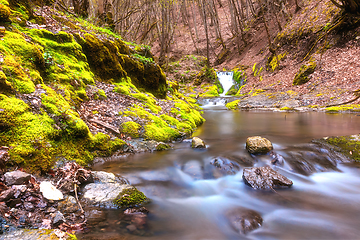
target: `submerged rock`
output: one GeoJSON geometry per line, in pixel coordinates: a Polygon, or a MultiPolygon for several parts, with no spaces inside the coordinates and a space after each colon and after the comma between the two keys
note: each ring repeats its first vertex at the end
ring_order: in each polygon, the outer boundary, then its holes
{"type": "Polygon", "coordinates": [[[293,182],[284,176],[274,170],[270,167],[266,166],[264,167],[245,168],[243,171],[243,178],[245,183],[255,189],[270,189],[286,187],[291,187],[293,183],[293,182]]]}
{"type": "Polygon", "coordinates": [[[254,154],[265,154],[272,150],[273,148],[272,144],[268,139],[258,136],[254,136],[252,137],[248,137],[246,143],[246,148],[249,153],[254,154]]]}
{"type": "Polygon", "coordinates": [[[44,181],[40,183],[40,191],[43,195],[43,197],[49,200],[61,200],[64,198],[62,192],[55,187],[51,182],[47,181],[44,181]]]}
{"type": "Polygon", "coordinates": [[[220,177],[226,175],[233,175],[240,171],[240,165],[235,162],[225,158],[220,157],[216,157],[209,163],[212,165],[216,168],[214,172],[214,176],[218,176],[220,177]]]}
{"type": "Polygon", "coordinates": [[[27,183],[30,180],[31,176],[30,174],[18,170],[16,171],[8,172],[4,174],[6,185],[19,185],[27,183]]]}
{"type": "Polygon", "coordinates": [[[245,234],[262,226],[263,220],[261,216],[258,212],[251,210],[240,208],[236,208],[238,209],[231,209],[231,210],[227,212],[227,218],[232,228],[241,234],[245,234]]]}
{"type": "Polygon", "coordinates": [[[191,147],[194,148],[206,148],[205,142],[201,139],[197,137],[193,137],[192,139],[192,143],[191,147]]]}

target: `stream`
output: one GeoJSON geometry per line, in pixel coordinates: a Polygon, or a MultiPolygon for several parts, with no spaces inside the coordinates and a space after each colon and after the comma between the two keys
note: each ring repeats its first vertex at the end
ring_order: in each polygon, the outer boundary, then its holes
{"type": "Polygon", "coordinates": [[[256,111],[223,111],[218,105],[208,104],[216,107],[205,107],[204,114],[206,121],[194,134],[204,140],[208,148],[204,150],[191,149],[189,140],[174,144],[174,149],[160,152],[136,154],[125,158],[119,157],[100,165],[95,166],[93,170],[100,170],[120,174],[152,200],[146,207],[149,211],[148,229],[140,235],[130,234],[122,224],[121,210],[108,209],[100,213],[98,220],[89,222],[89,232],[79,236],[79,239],[225,239],[358,239],[360,235],[360,165],[355,163],[342,163],[340,155],[330,149],[311,143],[311,140],[327,136],[359,134],[360,130],[360,116],[355,114],[328,114],[315,112],[299,113],[287,113],[256,111]],[[292,188],[273,191],[263,191],[255,190],[244,184],[242,177],[242,169],[246,167],[271,165],[271,155],[250,155],[245,149],[246,137],[257,135],[268,138],[273,144],[275,152],[283,157],[285,164],[272,167],[294,182],[292,188]],[[263,219],[262,226],[245,234],[238,233],[231,225],[227,216],[238,209],[255,210],[263,219]],[[231,162],[238,166],[232,173],[224,173],[211,164],[216,158],[224,162],[231,162]]]}

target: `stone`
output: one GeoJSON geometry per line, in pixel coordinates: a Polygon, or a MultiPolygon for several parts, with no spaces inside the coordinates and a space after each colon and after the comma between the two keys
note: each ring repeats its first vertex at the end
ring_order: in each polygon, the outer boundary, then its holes
{"type": "Polygon", "coordinates": [[[94,180],[103,183],[114,183],[116,178],[116,176],[112,173],[101,171],[92,171],[92,173],[94,180]]]}
{"type": "Polygon", "coordinates": [[[240,208],[236,208],[238,209],[231,209],[231,210],[227,212],[227,216],[226,216],[232,228],[237,232],[241,234],[245,234],[262,226],[263,220],[261,216],[258,212],[251,210],[240,208]]]}
{"type": "Polygon", "coordinates": [[[191,147],[194,148],[206,148],[205,142],[201,139],[197,137],[193,137],[192,139],[192,143],[191,147]]]}
{"type": "Polygon", "coordinates": [[[221,157],[216,157],[209,163],[212,165],[215,167],[216,167],[216,175],[224,176],[225,175],[233,175],[240,171],[240,165],[235,162],[225,158],[221,157]]]}
{"type": "Polygon", "coordinates": [[[6,190],[2,192],[1,191],[0,198],[0,202],[4,202],[8,200],[14,196],[16,190],[12,188],[6,190]]]}
{"type": "Polygon", "coordinates": [[[272,144],[268,139],[258,136],[254,136],[252,137],[248,137],[246,143],[246,148],[249,153],[254,154],[265,154],[272,150],[273,148],[272,144]]]}
{"type": "Polygon", "coordinates": [[[130,185],[118,183],[114,182],[116,183],[92,183],[85,186],[83,190],[83,200],[89,202],[93,205],[97,205],[107,207],[115,207],[113,203],[113,202],[120,192],[121,192],[125,189],[131,187],[130,185]]]}
{"type": "Polygon", "coordinates": [[[40,183],[40,191],[43,195],[43,197],[49,200],[61,200],[64,198],[62,192],[55,187],[51,182],[47,181],[44,181],[40,183]]]}
{"type": "Polygon", "coordinates": [[[79,211],[79,206],[75,198],[76,197],[71,196],[67,196],[64,200],[58,203],[58,208],[61,212],[68,213],[72,213],[77,211],[78,209],[79,211]]]}
{"type": "Polygon", "coordinates": [[[291,187],[293,183],[293,182],[284,176],[274,170],[270,167],[268,166],[264,166],[266,167],[261,167],[245,168],[243,171],[243,176],[242,176],[245,183],[255,189],[271,189],[278,188],[291,187]]]}
{"type": "Polygon", "coordinates": [[[64,233],[64,236],[66,236],[66,233],[61,231],[58,229],[53,230],[51,229],[17,229],[14,231],[8,232],[2,235],[1,238],[3,240],[31,240],[35,239],[40,240],[45,240],[52,239],[56,240],[65,239],[60,233],[64,233]]]}
{"type": "Polygon", "coordinates": [[[5,180],[6,185],[20,185],[25,184],[30,180],[31,176],[30,174],[18,170],[16,171],[8,172],[4,174],[5,180]]]}
{"type": "Polygon", "coordinates": [[[52,220],[52,224],[54,225],[58,225],[64,222],[65,222],[65,218],[63,214],[60,212],[58,211],[52,214],[53,217],[52,220]]]}

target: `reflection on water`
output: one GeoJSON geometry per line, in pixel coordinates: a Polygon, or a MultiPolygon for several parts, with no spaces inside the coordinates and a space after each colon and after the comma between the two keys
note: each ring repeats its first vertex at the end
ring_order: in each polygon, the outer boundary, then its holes
{"type": "Polygon", "coordinates": [[[208,120],[195,134],[204,139],[209,148],[205,150],[192,150],[189,142],[177,143],[174,150],[155,153],[144,153],[106,163],[100,166],[96,166],[95,170],[109,171],[121,174],[154,201],[146,207],[152,212],[149,216],[150,233],[146,236],[138,236],[130,234],[118,224],[119,210],[106,210],[106,220],[99,226],[93,226],[93,232],[79,237],[86,239],[235,239],[358,239],[360,219],[360,169],[340,163],[341,157],[331,150],[308,143],[314,138],[335,135],[359,134],[360,117],[353,114],[295,113],[210,111],[206,111],[204,117],[208,120]],[[271,156],[251,156],[244,150],[246,138],[255,135],[260,135],[273,141],[275,151],[285,158],[285,165],[273,167],[294,182],[293,188],[267,192],[251,190],[242,180],[242,168],[250,166],[262,166],[271,164],[271,156]],[[225,213],[239,207],[254,210],[261,214],[264,221],[263,226],[245,235],[238,234],[230,225],[225,213]],[[233,175],[228,175],[210,164],[216,156],[231,161],[240,166],[240,171],[233,175]]]}

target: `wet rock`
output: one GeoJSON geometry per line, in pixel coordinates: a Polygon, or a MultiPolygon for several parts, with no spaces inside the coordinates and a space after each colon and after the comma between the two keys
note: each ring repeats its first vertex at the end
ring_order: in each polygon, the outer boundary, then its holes
{"type": "Polygon", "coordinates": [[[106,221],[106,215],[103,211],[95,209],[90,210],[86,211],[85,212],[85,218],[86,218],[88,223],[91,224],[95,224],[101,222],[106,221]]]}
{"type": "Polygon", "coordinates": [[[273,165],[282,166],[283,166],[285,161],[283,157],[284,156],[282,156],[279,154],[273,151],[270,151],[271,162],[273,165]]]}
{"type": "Polygon", "coordinates": [[[107,183],[115,183],[115,179],[116,179],[115,175],[112,173],[101,171],[92,171],[92,173],[93,177],[96,182],[107,183]]]}
{"type": "Polygon", "coordinates": [[[241,234],[245,234],[262,226],[263,220],[261,216],[258,212],[251,210],[240,208],[236,208],[238,209],[231,209],[231,210],[227,212],[226,216],[232,228],[237,232],[241,234]]]}
{"type": "Polygon", "coordinates": [[[246,143],[246,148],[249,153],[254,154],[265,154],[272,150],[273,148],[272,144],[268,139],[258,136],[254,136],[252,137],[248,137],[246,143]]]}
{"type": "Polygon", "coordinates": [[[44,181],[40,183],[40,191],[43,195],[43,197],[49,200],[61,200],[64,198],[62,192],[55,187],[51,182],[47,181],[44,181]]]}
{"type": "Polygon", "coordinates": [[[17,170],[17,171],[8,172],[4,174],[5,180],[6,185],[18,185],[25,184],[30,180],[31,176],[30,174],[22,172],[22,171],[17,170]]]}
{"type": "Polygon", "coordinates": [[[75,198],[76,197],[71,196],[67,196],[64,200],[58,203],[58,208],[61,212],[66,213],[72,213],[77,211],[78,209],[79,211],[79,206],[75,198]]]}
{"type": "Polygon", "coordinates": [[[93,205],[114,208],[115,206],[113,202],[120,192],[122,192],[124,189],[132,187],[131,186],[127,184],[115,183],[92,183],[85,186],[83,190],[83,200],[93,205]]]}
{"type": "Polygon", "coordinates": [[[194,180],[198,180],[203,179],[203,169],[201,163],[200,163],[197,161],[193,160],[193,161],[186,162],[182,167],[183,172],[184,172],[191,176],[194,180]]]}
{"type": "Polygon", "coordinates": [[[264,167],[245,168],[243,171],[243,176],[242,176],[245,183],[255,189],[270,189],[286,187],[291,187],[293,183],[293,182],[284,176],[274,170],[270,167],[266,166],[264,167]]]}
{"type": "Polygon", "coordinates": [[[201,139],[197,137],[193,137],[192,139],[192,143],[191,147],[194,148],[206,148],[205,142],[201,139]]]}
{"type": "Polygon", "coordinates": [[[215,158],[209,163],[215,167],[213,173],[215,177],[220,177],[226,175],[233,175],[240,171],[240,165],[235,162],[225,158],[219,157],[215,158]]]}

